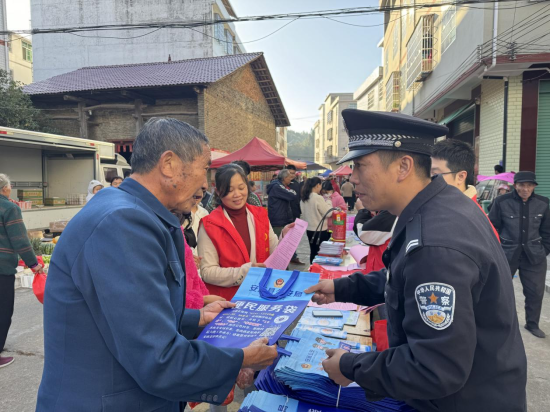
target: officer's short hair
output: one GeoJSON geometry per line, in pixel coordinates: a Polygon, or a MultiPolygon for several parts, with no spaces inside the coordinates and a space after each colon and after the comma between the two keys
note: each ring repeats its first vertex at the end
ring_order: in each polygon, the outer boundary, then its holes
{"type": "Polygon", "coordinates": [[[383,166],[387,169],[390,165],[392,163],[398,159],[405,156],[409,156],[413,158],[416,173],[419,178],[430,178],[431,172],[431,157],[423,154],[418,154],[409,152],[389,150],[378,150],[377,152],[381,162],[383,166]]]}
{"type": "Polygon", "coordinates": [[[432,157],[446,161],[449,169],[453,172],[467,171],[466,185],[474,185],[474,171],[476,158],[474,150],[470,144],[456,139],[446,139],[435,144],[434,147],[432,157]]]}

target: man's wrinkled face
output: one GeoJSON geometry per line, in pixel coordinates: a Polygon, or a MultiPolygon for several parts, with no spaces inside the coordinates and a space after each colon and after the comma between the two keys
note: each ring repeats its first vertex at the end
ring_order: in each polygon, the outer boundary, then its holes
{"type": "Polygon", "coordinates": [[[526,201],[530,198],[533,193],[536,186],[534,183],[530,182],[522,182],[514,184],[514,186],[518,194],[522,199],[522,200],[526,201]]]}
{"type": "Polygon", "coordinates": [[[286,186],[287,186],[291,183],[292,179],[292,177],[290,174],[288,175],[284,178],[282,179],[282,183],[286,186]]]}
{"type": "Polygon", "coordinates": [[[175,178],[170,182],[172,202],[172,206],[168,209],[177,211],[186,214],[190,213],[193,207],[196,203],[194,196],[202,187],[206,179],[206,175],[211,162],[211,155],[209,146],[204,144],[203,153],[196,158],[192,163],[185,163],[176,156],[174,156],[175,166],[178,171],[175,178]]]}
{"type": "Polygon", "coordinates": [[[354,166],[350,181],[356,186],[355,189],[356,196],[360,199],[363,205],[366,209],[371,211],[378,210],[388,210],[392,205],[392,191],[394,191],[395,179],[390,168],[387,169],[382,163],[377,152],[375,152],[354,160],[354,166]]]}

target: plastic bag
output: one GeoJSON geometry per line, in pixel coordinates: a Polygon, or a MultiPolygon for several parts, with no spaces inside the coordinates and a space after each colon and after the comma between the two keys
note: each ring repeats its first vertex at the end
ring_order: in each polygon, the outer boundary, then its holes
{"type": "Polygon", "coordinates": [[[389,348],[389,345],[387,331],[387,320],[379,320],[374,323],[374,330],[372,334],[373,339],[376,344],[376,350],[380,352],[385,350],[389,348]]]}
{"type": "Polygon", "coordinates": [[[46,274],[42,273],[35,275],[32,286],[33,291],[39,302],[43,304],[44,295],[47,276],[46,274]]]}

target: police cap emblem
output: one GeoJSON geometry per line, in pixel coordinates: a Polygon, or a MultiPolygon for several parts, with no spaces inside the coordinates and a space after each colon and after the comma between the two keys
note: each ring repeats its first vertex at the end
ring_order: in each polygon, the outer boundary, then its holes
{"type": "Polygon", "coordinates": [[[429,326],[437,330],[442,330],[450,326],[453,321],[455,305],[455,289],[450,285],[442,283],[433,282],[431,283],[425,283],[418,286],[415,291],[415,297],[422,320],[429,326]]]}

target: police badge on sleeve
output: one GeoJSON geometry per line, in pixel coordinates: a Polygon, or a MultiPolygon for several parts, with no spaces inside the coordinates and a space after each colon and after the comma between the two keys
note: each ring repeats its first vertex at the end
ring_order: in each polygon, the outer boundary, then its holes
{"type": "Polygon", "coordinates": [[[425,283],[418,286],[415,291],[415,297],[417,302],[421,317],[427,325],[437,330],[442,330],[450,326],[453,321],[455,302],[455,289],[448,284],[432,282],[433,283],[425,283]]]}

